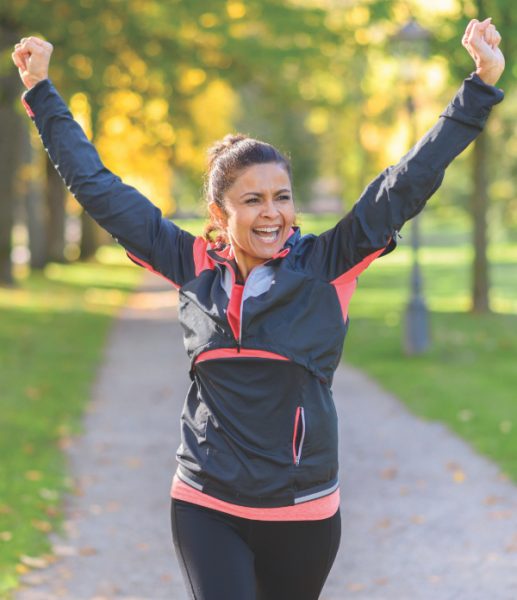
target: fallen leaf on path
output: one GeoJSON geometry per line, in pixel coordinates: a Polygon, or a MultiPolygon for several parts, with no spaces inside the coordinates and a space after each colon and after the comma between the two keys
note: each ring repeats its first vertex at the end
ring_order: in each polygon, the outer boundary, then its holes
{"type": "Polygon", "coordinates": [[[517,533],[515,533],[512,538],[510,543],[507,547],[506,545],[505,551],[508,553],[512,553],[517,552],[517,533]]]}
{"type": "Polygon", "coordinates": [[[101,506],[96,504],[94,504],[89,506],[89,512],[94,515],[98,515],[102,514],[103,510],[101,506]]]}
{"type": "Polygon", "coordinates": [[[466,475],[464,471],[460,470],[457,470],[453,472],[453,479],[455,483],[463,483],[466,479],[466,475]]]}
{"type": "Polygon", "coordinates": [[[389,518],[383,518],[375,524],[375,528],[378,529],[388,529],[392,524],[392,520],[389,518]]]}
{"type": "Polygon", "coordinates": [[[490,506],[497,504],[505,500],[501,497],[493,495],[490,495],[485,498],[484,503],[485,505],[490,506]]]}
{"type": "Polygon", "coordinates": [[[511,519],[513,515],[513,511],[509,510],[501,510],[499,511],[493,511],[488,514],[489,518],[493,519],[494,520],[502,520],[511,519]]]}
{"type": "Polygon", "coordinates": [[[38,481],[42,479],[43,478],[43,474],[39,471],[35,470],[30,470],[25,473],[25,478],[31,481],[38,481]]]}
{"type": "Polygon", "coordinates": [[[452,474],[453,481],[456,483],[463,483],[466,479],[466,474],[460,465],[453,461],[447,463],[446,467],[452,474]]]}
{"type": "Polygon", "coordinates": [[[40,569],[48,567],[49,562],[46,558],[42,557],[33,557],[26,555],[21,555],[20,558],[20,562],[25,566],[31,568],[38,568],[40,569]]]}
{"type": "Polygon", "coordinates": [[[106,505],[106,510],[109,512],[115,512],[119,511],[121,507],[121,503],[117,501],[113,500],[106,505]]]}
{"type": "Polygon", "coordinates": [[[15,569],[16,573],[22,575],[27,573],[31,570],[25,565],[20,563],[16,565],[15,569]]]}
{"type": "Polygon", "coordinates": [[[98,553],[97,549],[96,549],[92,547],[83,547],[79,549],[79,555],[84,556],[92,556],[97,554],[98,553]]]}
{"type": "Polygon", "coordinates": [[[421,515],[413,515],[411,518],[411,522],[415,524],[421,524],[425,522],[425,517],[421,515]]]}
{"type": "Polygon", "coordinates": [[[47,500],[57,500],[60,494],[56,491],[45,488],[40,488],[39,493],[40,497],[47,500]]]}
{"type": "Polygon", "coordinates": [[[365,585],[361,583],[351,583],[347,585],[347,587],[348,591],[353,592],[357,592],[361,591],[365,589],[365,585]]]}
{"type": "Polygon", "coordinates": [[[33,519],[31,522],[32,526],[36,529],[43,532],[47,533],[51,531],[52,530],[52,526],[50,522],[41,520],[33,519]]]}
{"type": "Polygon", "coordinates": [[[6,542],[11,540],[12,538],[13,537],[11,532],[9,531],[3,531],[1,532],[0,533],[0,540],[6,542]]]}
{"type": "Polygon", "coordinates": [[[383,577],[383,578],[376,579],[375,582],[376,585],[386,585],[389,583],[389,579],[387,577],[383,577]]]}
{"type": "Polygon", "coordinates": [[[76,548],[70,545],[57,545],[53,546],[53,551],[56,556],[61,557],[65,557],[74,556],[78,553],[76,548]]]}
{"type": "Polygon", "coordinates": [[[57,443],[58,447],[62,450],[66,450],[72,447],[73,443],[73,439],[70,437],[63,437],[59,438],[57,443]]]}
{"type": "Polygon", "coordinates": [[[390,480],[395,479],[398,473],[398,469],[395,467],[390,467],[381,471],[381,478],[385,480],[390,480]]]}

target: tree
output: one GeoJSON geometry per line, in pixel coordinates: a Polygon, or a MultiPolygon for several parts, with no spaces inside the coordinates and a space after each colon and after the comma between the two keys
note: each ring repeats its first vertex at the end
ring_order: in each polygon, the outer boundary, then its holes
{"type": "Polygon", "coordinates": [[[20,164],[21,150],[21,120],[18,114],[12,111],[12,105],[21,92],[21,87],[17,72],[9,64],[11,48],[17,37],[17,32],[10,20],[0,18],[0,132],[0,181],[2,181],[2,189],[0,195],[0,285],[12,285],[13,277],[11,261],[11,231],[14,220],[15,188],[15,177],[20,164]]]}

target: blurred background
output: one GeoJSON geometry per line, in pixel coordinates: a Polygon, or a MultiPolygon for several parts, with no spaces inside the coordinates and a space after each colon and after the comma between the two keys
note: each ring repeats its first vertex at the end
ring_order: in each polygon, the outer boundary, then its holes
{"type": "Polygon", "coordinates": [[[70,196],[43,151],[35,129],[20,103],[22,85],[10,57],[14,43],[33,34],[53,43],[50,77],[99,151],[107,167],[148,196],[171,219],[199,234],[205,213],[203,181],[207,147],[227,133],[239,131],[266,140],[291,155],[302,232],[322,232],[353,206],[367,183],[388,165],[395,163],[436,120],[474,64],[460,42],[469,19],[491,16],[501,34],[507,68],[499,84],[507,99],[495,109],[481,138],[449,167],[445,181],[420,218],[417,242],[406,226],[397,251],[375,263],[363,277],[351,306],[351,324],[345,359],[365,369],[421,415],[443,421],[500,464],[505,474],[517,480],[516,400],[517,328],[517,62],[517,17],[511,0],[376,1],[372,0],[168,0],[0,0],[0,456],[0,573],[0,591],[14,585],[17,574],[30,567],[19,557],[43,552],[47,533],[59,522],[61,494],[67,485],[60,452],[77,429],[111,319],[141,276],[70,196]],[[417,299],[417,347],[407,343],[411,301],[417,299]]]}

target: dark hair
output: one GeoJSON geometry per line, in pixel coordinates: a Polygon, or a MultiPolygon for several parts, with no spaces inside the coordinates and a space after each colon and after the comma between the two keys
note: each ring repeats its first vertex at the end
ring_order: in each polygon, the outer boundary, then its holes
{"type": "MultiPolygon", "coordinates": [[[[291,165],[289,159],[280,152],[274,146],[239,133],[226,135],[223,139],[213,144],[208,151],[208,167],[205,177],[205,196],[207,203],[213,202],[224,210],[223,198],[225,193],[233,184],[242,170],[255,164],[278,163],[285,169],[292,183],[291,165]]],[[[211,217],[205,228],[204,235],[208,241],[212,241],[211,232],[219,232],[216,238],[217,242],[228,243],[226,238],[211,217]]]]}

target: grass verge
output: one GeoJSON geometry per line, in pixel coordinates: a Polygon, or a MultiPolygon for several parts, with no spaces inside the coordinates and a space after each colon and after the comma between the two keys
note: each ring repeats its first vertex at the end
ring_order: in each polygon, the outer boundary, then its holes
{"type": "Polygon", "coordinates": [[[80,430],[80,419],[90,395],[93,377],[102,355],[103,348],[112,318],[140,277],[141,271],[123,259],[118,249],[103,248],[98,262],[64,265],[50,264],[42,273],[19,279],[17,288],[0,290],[0,598],[8,597],[8,591],[16,586],[19,575],[36,566],[42,566],[51,559],[48,533],[61,527],[61,498],[70,485],[65,475],[63,448],[67,445],[69,437],[80,430]]]}

